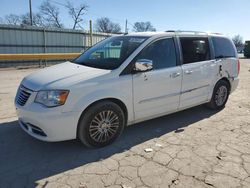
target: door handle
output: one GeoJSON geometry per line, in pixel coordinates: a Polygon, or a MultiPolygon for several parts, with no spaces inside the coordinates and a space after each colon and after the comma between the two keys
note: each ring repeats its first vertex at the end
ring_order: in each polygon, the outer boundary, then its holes
{"type": "Polygon", "coordinates": [[[172,76],[171,74],[172,78],[175,78],[181,75],[180,74],[179,72],[175,72],[177,73],[173,73],[172,76]]]}
{"type": "Polygon", "coordinates": [[[189,70],[185,71],[185,74],[192,74],[194,72],[192,70],[189,70]]]}
{"type": "Polygon", "coordinates": [[[147,74],[145,73],[143,73],[144,77],[144,81],[147,81],[148,79],[147,74]]]}
{"type": "Polygon", "coordinates": [[[219,60],[215,60],[215,63],[219,63],[222,62],[222,59],[217,59],[219,60]]]}

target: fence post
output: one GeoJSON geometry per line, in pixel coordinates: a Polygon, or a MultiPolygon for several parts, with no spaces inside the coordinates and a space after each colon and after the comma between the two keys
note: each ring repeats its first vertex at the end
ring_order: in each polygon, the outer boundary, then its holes
{"type": "Polygon", "coordinates": [[[44,27],[43,31],[44,45],[44,53],[46,53],[46,32],[44,27]]]}
{"type": "MultiPolygon", "coordinates": [[[[48,52],[47,51],[46,46],[47,45],[46,42],[47,41],[46,36],[46,31],[44,27],[43,31],[44,45],[44,53],[48,52]]],[[[45,60],[45,67],[47,63],[47,60],[45,60]]]]}
{"type": "Polygon", "coordinates": [[[93,38],[92,27],[92,20],[89,21],[90,27],[90,46],[92,46],[93,39],[92,41],[93,38]]]}

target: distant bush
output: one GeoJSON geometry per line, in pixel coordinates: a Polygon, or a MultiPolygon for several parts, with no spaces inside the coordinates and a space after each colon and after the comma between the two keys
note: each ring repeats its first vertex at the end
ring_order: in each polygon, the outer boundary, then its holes
{"type": "Polygon", "coordinates": [[[250,41],[246,41],[245,43],[244,54],[245,57],[250,58],[250,41]]]}

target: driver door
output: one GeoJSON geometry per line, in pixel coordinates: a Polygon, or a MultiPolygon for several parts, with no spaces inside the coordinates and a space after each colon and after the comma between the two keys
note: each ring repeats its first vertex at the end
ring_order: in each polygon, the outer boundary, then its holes
{"type": "Polygon", "coordinates": [[[182,77],[182,71],[181,67],[177,65],[177,58],[176,51],[173,38],[165,38],[156,41],[144,48],[136,58],[135,61],[146,60],[152,61],[153,65],[153,70],[146,72],[138,72],[133,75],[134,106],[135,120],[143,119],[161,115],[173,111],[177,110],[179,106],[180,96],[182,77]]]}

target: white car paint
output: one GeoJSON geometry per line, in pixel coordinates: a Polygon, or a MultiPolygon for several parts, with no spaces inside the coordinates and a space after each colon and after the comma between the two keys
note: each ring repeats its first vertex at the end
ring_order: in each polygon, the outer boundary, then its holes
{"type": "Polygon", "coordinates": [[[100,76],[107,74],[111,72],[110,70],[97,69],[85,66],[83,66],[75,64],[69,62],[65,62],[60,64],[43,69],[31,74],[24,78],[23,82],[27,88],[29,88],[35,91],[38,91],[42,89],[50,89],[57,88],[64,89],[80,83],[93,78],[97,78],[100,76]]]}
{"type": "Polygon", "coordinates": [[[180,100],[180,108],[184,108],[190,106],[192,106],[198,103],[206,102],[208,99],[209,83],[212,78],[211,75],[213,75],[213,70],[210,69],[210,66],[211,60],[208,61],[200,62],[182,65],[182,72],[183,76],[181,93],[182,93],[180,100]]]}
{"type": "MultiPolygon", "coordinates": [[[[43,69],[24,78],[21,85],[29,89],[31,95],[25,105],[21,106],[15,101],[17,113],[21,127],[29,134],[38,139],[46,141],[59,141],[72,139],[76,139],[78,121],[82,113],[88,106],[97,101],[108,98],[112,98],[117,99],[123,102],[127,109],[128,114],[127,121],[128,125],[147,120],[194,106],[210,101],[214,87],[217,81],[223,77],[227,77],[231,84],[231,92],[234,91],[238,84],[237,66],[235,66],[235,58],[228,61],[222,60],[220,61],[212,60],[184,65],[141,73],[124,75],[120,75],[125,68],[140,51],[148,44],[157,39],[164,37],[174,37],[176,34],[163,32],[161,33],[144,33],[130,34],[133,36],[149,36],[151,37],[135,50],[123,63],[120,67],[114,70],[106,70],[88,67],[68,62],[43,69]],[[41,90],[48,90],[51,89],[62,89],[71,90],[65,104],[54,108],[47,108],[39,104],[34,102],[37,92],[41,90]],[[34,133],[29,126],[31,124],[42,129],[48,135],[45,137],[34,133]],[[221,64],[224,72],[218,73],[218,68],[221,64]],[[29,129],[25,129],[23,124],[28,124],[29,129]]],[[[195,36],[186,33],[185,36],[195,36]]]]}
{"type": "Polygon", "coordinates": [[[168,68],[136,74],[133,75],[133,88],[134,102],[135,120],[142,120],[146,118],[156,116],[159,114],[163,114],[167,112],[172,112],[177,110],[179,106],[179,102],[181,89],[182,76],[181,75],[182,70],[180,65],[176,67],[168,68]]]}

